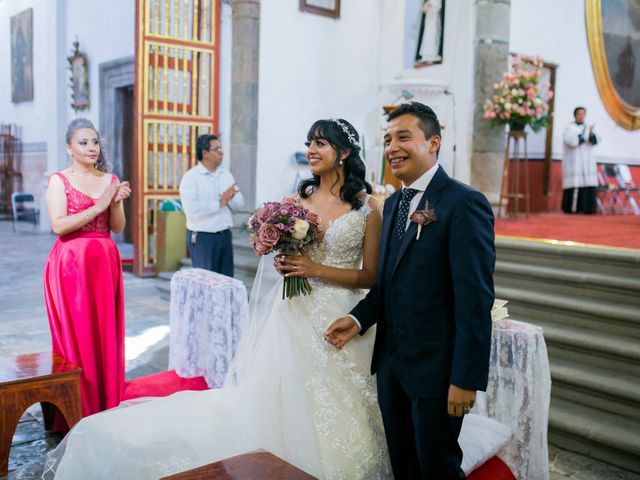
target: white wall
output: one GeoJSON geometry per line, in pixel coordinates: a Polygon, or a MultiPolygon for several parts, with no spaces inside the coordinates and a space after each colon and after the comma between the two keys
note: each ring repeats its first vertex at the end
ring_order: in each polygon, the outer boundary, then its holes
{"type": "MultiPolygon", "coordinates": [[[[49,170],[61,168],[67,163],[63,147],[66,124],[75,116],[86,116],[99,126],[99,63],[134,55],[135,43],[135,3],[130,0],[112,0],[108,2],[79,0],[2,0],[0,4],[0,19],[9,26],[9,17],[28,8],[33,8],[33,41],[34,101],[15,104],[11,103],[11,92],[10,75],[0,75],[0,108],[2,112],[2,121],[22,125],[22,142],[46,142],[49,170]],[[80,49],[88,54],[90,74],[90,87],[91,109],[76,113],[70,107],[69,71],[66,57],[70,55],[76,36],[80,42],[80,49]]],[[[0,42],[0,70],[10,72],[10,53],[9,28],[2,28],[0,42]]]]}
{"type": "MultiPolygon", "coordinates": [[[[291,193],[296,173],[291,157],[295,151],[303,151],[308,128],[315,119],[340,116],[350,120],[365,137],[368,170],[380,178],[384,121],[381,107],[395,100],[403,89],[408,89],[416,95],[415,100],[431,104],[445,126],[441,162],[450,173],[468,182],[473,100],[473,37],[475,25],[475,10],[464,0],[449,0],[446,7],[443,64],[420,69],[404,68],[405,49],[415,50],[415,45],[405,46],[404,33],[409,13],[405,11],[405,2],[397,0],[357,0],[342,3],[341,19],[337,20],[300,12],[296,4],[285,0],[274,0],[261,3],[260,64],[258,127],[258,168],[257,203],[291,193]],[[457,165],[453,166],[454,144],[457,148],[457,165]],[[454,119],[453,99],[457,105],[457,118],[454,119]]],[[[420,13],[417,8],[414,16],[419,27],[420,13]]]]}
{"type": "Polygon", "coordinates": [[[2,0],[0,4],[0,19],[2,23],[0,30],[0,90],[0,103],[1,121],[5,123],[15,123],[22,126],[22,141],[30,143],[46,141],[49,127],[49,119],[55,106],[55,97],[50,94],[55,86],[55,60],[51,59],[56,40],[57,9],[55,1],[45,0],[2,0]],[[30,8],[33,8],[33,47],[32,52],[34,87],[33,100],[13,104],[11,98],[11,50],[10,17],[30,8]]]}
{"type": "Polygon", "coordinates": [[[419,8],[422,2],[413,0],[402,1],[384,0],[383,23],[381,27],[380,46],[380,105],[389,104],[405,89],[415,94],[414,100],[430,105],[434,110],[445,127],[443,131],[443,144],[439,160],[450,175],[469,183],[473,113],[475,9],[472,3],[467,0],[450,0],[446,1],[443,47],[443,63],[421,68],[406,68],[407,58],[412,58],[415,53],[421,13],[419,8]],[[455,165],[453,148],[456,144],[455,165]],[[457,106],[454,113],[453,100],[457,106]],[[450,95],[444,95],[445,89],[450,95]]]}
{"type": "MultiPolygon", "coordinates": [[[[88,54],[90,93],[90,108],[76,113],[71,107],[71,94],[68,86],[65,92],[67,99],[64,109],[65,124],[74,118],[80,116],[90,119],[96,127],[100,128],[100,110],[99,71],[100,64],[126,57],[133,57],[135,53],[135,23],[136,11],[135,2],[130,0],[111,0],[107,2],[96,0],[66,0],[66,24],[64,44],[66,49],[66,56],[70,55],[73,47],[73,42],[78,38],[80,51],[88,54]]],[[[59,164],[57,168],[62,168],[65,164],[59,164]]]]}
{"type": "Polygon", "coordinates": [[[378,111],[379,30],[381,22],[381,0],[353,0],[342,3],[340,20],[299,11],[297,1],[285,0],[269,0],[261,3],[257,174],[257,203],[291,194],[296,173],[292,158],[293,152],[304,151],[307,131],[314,121],[321,118],[342,117],[351,122],[360,133],[364,132],[367,145],[380,133],[376,122],[378,111]]]}
{"type": "Polygon", "coordinates": [[[537,0],[533,9],[530,0],[511,0],[510,50],[515,53],[540,55],[547,61],[558,64],[556,83],[555,115],[553,149],[553,158],[562,158],[562,131],[566,124],[573,120],[573,108],[580,104],[587,108],[587,123],[596,123],[596,129],[603,137],[602,143],[597,147],[596,154],[600,160],[609,161],[640,163],[640,131],[630,132],[617,125],[604,108],[597,89],[591,64],[585,26],[585,2],[581,0],[537,0]]]}
{"type": "Polygon", "coordinates": [[[220,65],[219,63],[220,73],[219,96],[217,100],[219,103],[219,128],[217,133],[220,135],[220,140],[224,150],[223,166],[229,169],[229,162],[233,155],[230,148],[231,142],[231,133],[229,129],[231,124],[231,70],[232,48],[232,10],[230,5],[222,3],[221,14],[220,65]]]}

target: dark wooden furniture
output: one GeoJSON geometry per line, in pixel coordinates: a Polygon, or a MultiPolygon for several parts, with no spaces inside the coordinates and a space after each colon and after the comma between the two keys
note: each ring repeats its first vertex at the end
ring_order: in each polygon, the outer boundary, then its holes
{"type": "Polygon", "coordinates": [[[226,459],[191,470],[162,478],[161,480],[268,480],[272,479],[283,480],[316,480],[312,476],[289,464],[278,457],[266,451],[259,450],[226,459]]]}
{"type": "Polygon", "coordinates": [[[7,475],[9,452],[15,429],[21,416],[28,407],[35,403],[41,402],[46,429],[50,428],[56,408],[61,412],[70,428],[82,418],[80,390],[81,368],[50,352],[45,352],[0,358],[0,477],[7,475]]]}
{"type": "Polygon", "coordinates": [[[505,157],[503,166],[503,170],[500,199],[498,207],[497,217],[500,218],[503,207],[506,203],[507,208],[510,215],[517,217],[519,210],[519,200],[523,200],[525,205],[525,214],[528,219],[530,212],[529,169],[527,143],[527,131],[510,130],[508,134],[505,149],[505,157]],[[521,191],[521,185],[522,179],[520,173],[520,164],[523,163],[524,175],[524,191],[521,191]],[[510,157],[510,146],[513,139],[513,158],[510,157]],[[524,147],[524,157],[521,150],[522,146],[524,147]]]}

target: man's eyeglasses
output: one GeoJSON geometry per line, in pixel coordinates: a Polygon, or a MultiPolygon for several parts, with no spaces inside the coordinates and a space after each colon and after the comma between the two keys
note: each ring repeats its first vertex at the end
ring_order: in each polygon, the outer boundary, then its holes
{"type": "Polygon", "coordinates": [[[220,146],[221,147],[210,148],[209,151],[212,152],[221,153],[223,152],[223,148],[220,146]]]}

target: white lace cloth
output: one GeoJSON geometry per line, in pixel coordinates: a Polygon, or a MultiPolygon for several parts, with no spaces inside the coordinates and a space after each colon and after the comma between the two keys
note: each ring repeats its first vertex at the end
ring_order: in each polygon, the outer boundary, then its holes
{"type": "Polygon", "coordinates": [[[234,354],[242,331],[248,320],[248,308],[246,288],[242,282],[236,279],[207,270],[194,268],[175,272],[171,281],[170,333],[169,369],[174,369],[179,376],[188,378],[203,376],[210,387],[219,387],[223,384],[229,365],[234,354]]]}
{"type": "Polygon", "coordinates": [[[550,373],[547,351],[542,329],[533,325],[512,320],[502,320],[494,324],[490,360],[489,381],[486,394],[480,391],[472,412],[490,417],[508,426],[515,432],[512,440],[498,455],[509,467],[519,480],[537,479],[544,480],[549,478],[547,439],[547,431],[551,384],[550,373]]]}

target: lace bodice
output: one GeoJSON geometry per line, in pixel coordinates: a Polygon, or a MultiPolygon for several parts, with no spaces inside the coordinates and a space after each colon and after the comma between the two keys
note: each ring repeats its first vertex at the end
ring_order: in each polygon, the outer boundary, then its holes
{"type": "Polygon", "coordinates": [[[362,247],[367,219],[372,210],[368,203],[369,197],[368,195],[363,206],[358,210],[352,210],[335,219],[327,229],[323,238],[319,243],[313,244],[309,250],[309,255],[314,262],[336,268],[349,269],[360,268],[362,260],[362,247]]]}
{"type": "MultiPolygon", "coordinates": [[[[73,187],[65,175],[59,172],[54,173],[64,182],[64,189],[67,199],[67,215],[73,215],[79,213],[95,205],[97,199],[91,197],[73,187]]],[[[76,232],[99,232],[104,233],[110,231],[110,216],[109,209],[95,217],[91,222],[90,222],[76,230],[76,232]]],[[[111,184],[117,182],[117,177],[112,175],[111,184]]]]}

